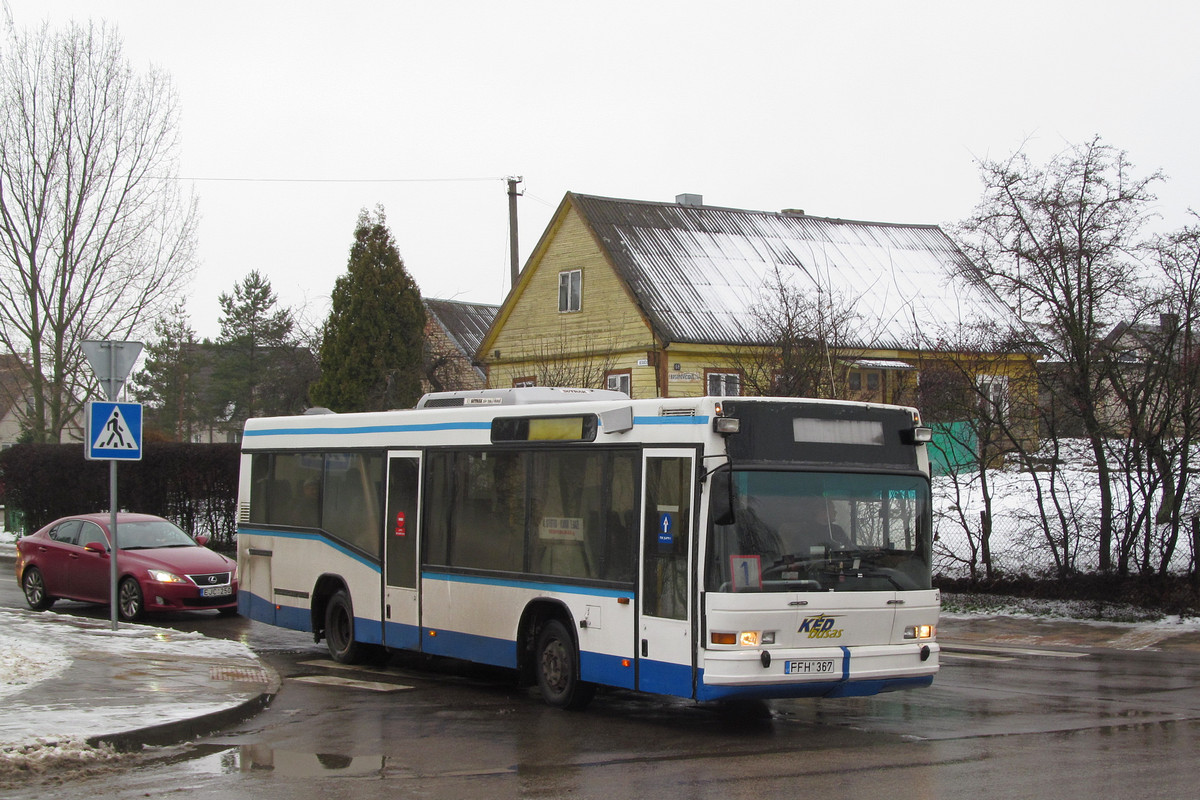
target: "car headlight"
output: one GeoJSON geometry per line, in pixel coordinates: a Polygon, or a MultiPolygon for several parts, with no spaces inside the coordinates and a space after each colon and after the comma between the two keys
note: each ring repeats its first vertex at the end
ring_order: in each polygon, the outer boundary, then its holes
{"type": "Polygon", "coordinates": [[[161,570],[151,569],[147,571],[152,581],[163,583],[186,583],[185,579],[173,573],[161,570]]]}

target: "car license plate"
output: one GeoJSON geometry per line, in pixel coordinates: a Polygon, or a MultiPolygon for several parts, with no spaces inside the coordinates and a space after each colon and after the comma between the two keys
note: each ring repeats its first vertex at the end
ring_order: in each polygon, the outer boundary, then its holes
{"type": "Polygon", "coordinates": [[[202,597],[214,597],[232,595],[232,585],[224,585],[226,586],[206,587],[201,588],[200,592],[202,597]]]}
{"type": "Polygon", "coordinates": [[[828,675],[833,674],[835,670],[835,659],[808,659],[806,660],[791,660],[785,662],[785,674],[794,675],[819,675],[823,674],[828,675]]]}

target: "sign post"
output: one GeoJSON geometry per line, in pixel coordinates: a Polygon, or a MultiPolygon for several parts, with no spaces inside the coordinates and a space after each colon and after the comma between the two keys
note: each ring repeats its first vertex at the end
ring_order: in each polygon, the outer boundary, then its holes
{"type": "Polygon", "coordinates": [[[89,402],[86,416],[85,457],[90,460],[110,460],[110,617],[112,629],[118,628],[118,594],[117,465],[117,460],[141,460],[142,417],[140,404],[116,403],[128,376],[141,353],[142,342],[84,341],[82,347],[97,378],[104,388],[108,403],[89,402]],[[98,428],[94,421],[96,416],[103,416],[98,428]]]}

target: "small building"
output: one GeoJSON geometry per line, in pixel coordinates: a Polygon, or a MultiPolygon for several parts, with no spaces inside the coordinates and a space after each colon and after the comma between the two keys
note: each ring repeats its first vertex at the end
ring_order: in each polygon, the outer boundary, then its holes
{"type": "Polygon", "coordinates": [[[475,356],[500,307],[493,305],[436,299],[425,299],[426,319],[425,338],[426,342],[424,391],[465,390],[487,388],[487,373],[475,360],[475,356]]]}
{"type": "MultiPolygon", "coordinates": [[[[823,302],[832,318],[840,313],[840,327],[814,343],[811,331],[796,330],[799,347],[819,346],[830,396],[915,404],[921,371],[930,360],[956,359],[962,327],[976,320],[1010,320],[1009,312],[987,287],[970,279],[971,263],[938,226],[868,222],[812,216],[797,210],[767,212],[705,206],[698,195],[680,195],[674,203],[636,201],[567,193],[479,347],[477,359],[487,367],[488,386],[574,385],[619,389],[636,398],[775,393],[780,376],[780,337],[765,324],[771,304],[806,303],[820,315],[823,302]]],[[[1028,370],[1029,358],[987,358],[989,371],[1028,370]]]]}

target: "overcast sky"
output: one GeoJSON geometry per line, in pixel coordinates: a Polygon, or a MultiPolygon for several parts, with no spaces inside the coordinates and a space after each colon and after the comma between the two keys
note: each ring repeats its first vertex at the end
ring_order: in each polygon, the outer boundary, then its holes
{"type": "Polygon", "coordinates": [[[1160,168],[1171,180],[1158,188],[1163,225],[1183,225],[1188,207],[1200,207],[1198,3],[1019,0],[998,4],[951,2],[625,2],[386,2],[382,0],[299,1],[5,0],[19,27],[90,17],[115,24],[135,69],[153,63],[173,76],[182,103],[182,173],[201,199],[200,265],[187,308],[201,337],[218,333],[218,297],[254,268],[266,273],[283,302],[317,323],[324,317],[335,278],[344,271],[359,209],[383,206],[405,264],[426,296],[499,304],[509,288],[506,175],[523,175],[525,195],[519,201],[521,263],[525,262],[565,191],[668,202],[680,193],[702,194],[706,204],[770,211],[799,207],[812,214],[876,221],[948,224],[969,216],[981,192],[976,162],[1024,149],[1038,160],[1098,134],[1147,172],[1160,168]]]}

